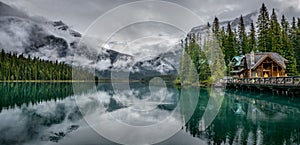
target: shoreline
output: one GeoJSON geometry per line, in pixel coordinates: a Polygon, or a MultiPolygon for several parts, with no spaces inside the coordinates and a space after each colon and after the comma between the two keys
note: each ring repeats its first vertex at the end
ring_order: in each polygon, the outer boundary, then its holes
{"type": "MultiPolygon", "coordinates": [[[[144,83],[148,81],[142,80],[0,80],[0,83],[113,83],[111,82],[120,83],[144,83]]],[[[199,83],[200,84],[190,84],[190,86],[203,87],[210,87],[211,85],[199,83]]],[[[170,81],[170,82],[166,83],[170,85],[171,84],[177,87],[181,87],[181,83],[178,83],[170,81]]]]}
{"type": "Polygon", "coordinates": [[[0,83],[93,83],[91,82],[98,83],[107,83],[116,82],[120,83],[133,82],[144,82],[146,81],[138,80],[131,80],[127,81],[123,80],[96,80],[98,81],[94,80],[0,80],[0,83]]]}

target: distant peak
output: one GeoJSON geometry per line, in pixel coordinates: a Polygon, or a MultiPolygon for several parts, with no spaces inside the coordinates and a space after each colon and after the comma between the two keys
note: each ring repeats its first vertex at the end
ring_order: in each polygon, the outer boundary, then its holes
{"type": "MultiPolygon", "coordinates": [[[[227,28],[228,23],[230,23],[233,30],[234,29],[238,26],[240,19],[241,14],[240,16],[239,14],[237,17],[236,15],[236,18],[229,20],[222,21],[222,18],[219,18],[220,22],[219,21],[220,28],[225,27],[223,28],[227,28]]],[[[253,11],[255,12],[251,12],[245,15],[242,15],[243,17],[244,22],[245,26],[250,26],[253,21],[254,21],[254,16],[255,18],[258,14],[258,11],[253,11]]],[[[197,26],[191,29],[191,33],[197,33],[206,31],[210,28],[206,25],[200,25],[202,26],[197,26]]]]}

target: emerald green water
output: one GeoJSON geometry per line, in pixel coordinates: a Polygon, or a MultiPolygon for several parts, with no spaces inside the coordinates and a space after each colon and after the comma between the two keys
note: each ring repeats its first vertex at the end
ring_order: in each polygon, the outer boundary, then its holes
{"type": "MultiPolygon", "coordinates": [[[[164,94],[166,97],[157,104],[151,104],[150,106],[155,108],[147,112],[147,116],[141,113],[139,117],[127,119],[121,116],[123,122],[129,124],[136,126],[145,126],[157,123],[156,120],[162,121],[178,109],[179,118],[174,117],[174,123],[184,117],[184,125],[175,133],[171,136],[156,144],[160,145],[164,145],[168,144],[172,145],[215,144],[261,144],[265,145],[278,144],[300,144],[300,97],[274,96],[267,94],[262,94],[246,92],[217,89],[207,88],[203,88],[199,89],[191,88],[180,89],[169,85],[162,93],[162,89],[158,87],[153,90],[149,89],[148,84],[138,83],[130,83],[131,93],[127,90],[116,90],[111,84],[105,83],[97,85],[95,90],[90,91],[88,87],[82,89],[79,94],[73,92],[73,84],[69,83],[0,83],[0,145],[21,145],[60,144],[65,145],[70,144],[97,144],[104,145],[117,144],[103,134],[99,135],[97,131],[90,126],[89,121],[85,116],[89,112],[95,112],[103,116],[108,115],[114,115],[131,107],[130,105],[134,103],[138,104],[147,100],[151,102],[160,98],[155,98],[164,94]],[[193,104],[196,107],[194,111],[193,104]],[[193,97],[198,101],[194,101],[193,97]],[[212,122],[208,121],[212,118],[212,122]]],[[[123,132],[122,128],[115,127],[111,130],[118,132],[123,132]]],[[[150,109],[136,105],[132,109],[150,109]]],[[[127,130],[128,135],[136,130],[127,130]]],[[[173,125],[164,129],[171,130],[173,125]]],[[[134,142],[136,138],[132,137],[131,142],[134,142]]],[[[81,85],[88,86],[91,84],[81,85]]],[[[107,125],[102,123],[103,126],[107,125]]]]}

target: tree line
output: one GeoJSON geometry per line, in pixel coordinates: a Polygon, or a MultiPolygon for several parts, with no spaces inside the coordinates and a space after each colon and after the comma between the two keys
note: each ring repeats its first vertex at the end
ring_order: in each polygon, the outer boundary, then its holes
{"type": "Polygon", "coordinates": [[[219,46],[219,41],[214,37],[216,36],[208,32],[204,38],[203,42],[201,42],[200,37],[195,34],[189,34],[188,36],[182,43],[184,50],[183,54],[182,54],[180,62],[179,75],[176,83],[187,84],[196,84],[201,83],[199,84],[207,85],[215,83],[221,78],[223,78],[226,70],[226,66],[224,58],[225,57],[221,49],[217,49],[219,46]]]}
{"type": "Polygon", "coordinates": [[[207,27],[208,29],[206,34],[196,34],[190,33],[181,43],[185,53],[183,55],[181,60],[180,71],[185,73],[180,73],[178,80],[188,80],[184,78],[189,73],[188,68],[189,64],[183,61],[185,57],[189,56],[197,70],[200,83],[201,82],[209,82],[214,78],[213,73],[218,76],[222,76],[221,74],[225,71],[228,75],[230,68],[229,63],[234,56],[242,55],[252,52],[250,51],[259,52],[275,52],[281,55],[288,60],[287,68],[286,71],[288,75],[293,76],[298,75],[300,71],[300,18],[293,17],[291,24],[283,14],[279,23],[275,9],[272,10],[271,16],[265,4],[262,4],[256,23],[251,22],[248,32],[246,28],[242,14],[239,19],[238,29],[233,29],[230,22],[228,22],[227,27],[220,27],[219,19],[215,16],[212,26],[208,22],[207,27]],[[213,49],[221,49],[223,54],[215,53],[213,49]],[[212,41],[217,41],[218,46],[214,46],[217,45],[212,41]],[[213,53],[215,57],[208,57],[213,53]],[[215,58],[215,62],[210,60],[215,58]],[[216,58],[221,59],[223,60],[216,60],[216,58]]]}
{"type": "Polygon", "coordinates": [[[256,24],[255,25],[253,21],[250,25],[250,29],[247,34],[244,21],[242,14],[240,18],[237,30],[232,30],[231,24],[232,23],[228,22],[226,30],[223,26],[220,30],[219,25],[219,21],[217,17],[215,17],[212,28],[214,34],[220,42],[220,46],[225,56],[225,60],[227,65],[234,56],[247,54],[252,51],[257,52],[275,52],[281,55],[289,61],[287,65],[287,73],[292,76],[297,75],[300,70],[300,18],[293,17],[291,25],[287,20],[284,14],[281,17],[281,21],[279,22],[275,9],[272,10],[272,14],[270,16],[268,10],[264,3],[263,5],[262,3],[256,24]]]}
{"type": "Polygon", "coordinates": [[[75,68],[62,62],[45,60],[37,58],[37,57],[26,56],[22,55],[24,54],[18,55],[15,53],[6,53],[3,49],[0,53],[0,80],[6,81],[21,80],[72,80],[72,73],[74,73],[76,77],[77,80],[84,80],[90,78],[91,72],[90,74],[87,70],[80,68],[75,68]]]}

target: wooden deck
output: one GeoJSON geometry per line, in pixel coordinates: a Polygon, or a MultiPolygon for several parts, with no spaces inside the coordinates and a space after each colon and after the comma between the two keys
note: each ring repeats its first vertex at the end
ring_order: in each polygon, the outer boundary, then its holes
{"type": "Polygon", "coordinates": [[[300,87],[300,76],[295,76],[293,77],[277,77],[259,78],[234,78],[224,79],[223,83],[230,84],[248,85],[263,86],[274,86],[291,87],[300,87]]]}
{"type": "Polygon", "coordinates": [[[295,76],[291,77],[278,77],[258,78],[231,78],[223,79],[222,82],[225,87],[226,85],[226,88],[245,89],[254,90],[265,90],[274,92],[283,91],[289,91],[290,94],[300,94],[300,76],[295,76]]]}

